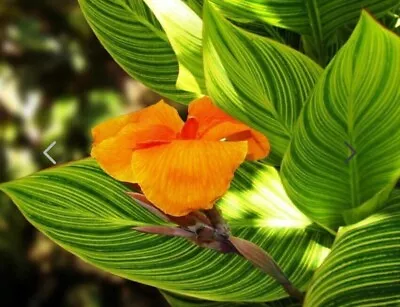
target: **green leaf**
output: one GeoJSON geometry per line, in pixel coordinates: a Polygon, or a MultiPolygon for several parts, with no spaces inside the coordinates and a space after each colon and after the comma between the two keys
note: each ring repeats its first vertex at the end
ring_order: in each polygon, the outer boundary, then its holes
{"type": "Polygon", "coordinates": [[[196,93],[206,93],[202,59],[202,19],[181,0],[170,0],[166,1],[152,0],[143,0],[155,15],[165,31],[178,59],[179,65],[179,73],[177,83],[178,88],[196,93]]]}
{"type": "Polygon", "coordinates": [[[369,216],[373,212],[378,211],[381,207],[385,206],[385,203],[393,189],[397,181],[394,181],[393,183],[386,186],[380,191],[379,191],[372,197],[363,203],[359,206],[351,209],[344,210],[342,214],[346,224],[350,224],[355,223],[369,216]]]}
{"type": "Polygon", "coordinates": [[[292,1],[248,0],[244,1],[238,0],[209,0],[221,8],[221,9],[227,16],[235,18],[245,18],[253,20],[259,20],[275,26],[285,28],[310,37],[309,41],[312,41],[316,48],[317,56],[322,64],[327,60],[324,56],[326,40],[340,27],[347,24],[356,22],[360,15],[361,9],[366,9],[375,15],[380,16],[390,9],[398,4],[398,0],[349,0],[345,2],[342,0],[320,0],[292,1]]]}
{"type": "Polygon", "coordinates": [[[343,25],[356,21],[358,18],[362,9],[366,9],[377,16],[398,5],[398,0],[349,0],[344,4],[342,0],[333,0],[329,1],[321,0],[291,1],[281,1],[259,0],[249,0],[245,1],[237,0],[210,0],[223,10],[226,15],[233,17],[237,17],[263,21],[269,24],[292,30],[299,33],[323,38],[328,36],[334,32],[334,30],[343,25]]]}
{"type": "Polygon", "coordinates": [[[331,253],[316,273],[308,290],[305,301],[304,306],[309,307],[344,306],[398,306],[400,302],[400,284],[399,280],[400,270],[400,190],[396,190],[392,196],[386,209],[356,224],[341,229],[336,240],[331,253]]]}
{"type": "Polygon", "coordinates": [[[296,302],[294,299],[288,298],[267,303],[247,303],[225,302],[221,302],[200,300],[183,296],[178,294],[164,291],[161,291],[161,293],[167,301],[172,307],[234,307],[294,307],[301,307],[301,303],[296,302]]]}
{"type": "MultiPolygon", "coordinates": [[[[244,306],[240,303],[228,302],[220,302],[200,300],[183,296],[175,293],[167,292],[162,291],[161,293],[170,305],[172,307],[217,307],[244,306]]],[[[250,303],[249,307],[267,307],[262,303],[250,303]]]]}
{"type": "Polygon", "coordinates": [[[183,0],[197,15],[201,17],[202,15],[203,0],[183,0]]]}
{"type": "Polygon", "coordinates": [[[386,13],[380,20],[381,23],[386,27],[391,30],[398,35],[400,35],[400,2],[397,7],[395,7],[386,13]]]}
{"type": "Polygon", "coordinates": [[[313,220],[333,228],[346,224],[343,215],[352,215],[349,210],[355,210],[374,197],[376,201],[363,207],[360,219],[378,210],[384,198],[374,196],[392,187],[400,176],[400,93],[399,89],[400,79],[400,38],[381,26],[367,13],[363,13],[355,31],[349,40],[326,69],[304,109],[300,117],[289,148],[284,159],[281,172],[285,188],[293,202],[308,216],[313,220]],[[345,142],[351,145],[357,152],[349,162],[350,151],[345,142]]]}
{"type": "Polygon", "coordinates": [[[247,31],[258,35],[267,37],[272,39],[283,44],[285,44],[297,50],[300,49],[301,39],[300,35],[292,31],[284,29],[269,25],[259,21],[242,21],[242,22],[234,20],[230,20],[233,24],[247,31]]]}
{"type": "MultiPolygon", "coordinates": [[[[46,170],[18,180],[0,185],[0,189],[10,196],[27,219],[36,227],[62,247],[97,267],[128,279],[185,295],[215,301],[262,302],[283,298],[287,295],[277,282],[254,267],[241,256],[230,254],[221,254],[215,251],[201,248],[183,239],[144,234],[131,230],[135,226],[163,224],[160,220],[136,204],[126,194],[127,188],[104,173],[93,160],[88,159],[46,170]]],[[[333,237],[314,225],[291,204],[282,187],[278,173],[274,168],[261,164],[245,164],[238,171],[230,190],[220,202],[220,206],[235,236],[250,240],[268,252],[280,266],[290,280],[298,287],[304,289],[311,278],[313,273],[329,252],[333,237]]]]}
{"type": "Polygon", "coordinates": [[[263,133],[267,136],[271,144],[272,153],[269,159],[270,163],[279,164],[289,142],[294,126],[304,102],[307,98],[322,70],[319,66],[302,54],[291,48],[273,40],[243,31],[224,19],[215,6],[206,2],[204,8],[203,16],[204,26],[204,65],[207,90],[213,101],[228,113],[263,133]]]}
{"type": "MultiPolygon", "coordinates": [[[[187,103],[197,97],[192,93],[177,89],[176,84],[178,77],[178,65],[177,54],[182,63],[180,67],[184,67],[184,75],[179,77],[180,86],[185,87],[186,83],[189,87],[194,86],[191,65],[198,64],[202,60],[198,56],[198,49],[191,46],[198,44],[199,21],[197,15],[190,10],[183,1],[174,0],[169,8],[162,4],[166,1],[146,1],[152,7],[160,19],[161,24],[147,6],[143,0],[78,0],[85,17],[101,42],[117,63],[133,77],[160,94],[178,102],[187,103]],[[178,20],[187,14],[186,22],[182,24],[173,21],[178,20]],[[179,43],[178,38],[188,46],[179,43]]],[[[197,76],[197,72],[193,75],[197,76]]]]}

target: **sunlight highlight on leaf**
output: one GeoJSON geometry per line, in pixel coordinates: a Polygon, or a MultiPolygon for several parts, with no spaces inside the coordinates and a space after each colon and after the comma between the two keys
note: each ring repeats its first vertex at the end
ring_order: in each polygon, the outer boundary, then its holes
{"type": "MultiPolygon", "coordinates": [[[[128,189],[105,174],[92,159],[88,159],[49,169],[21,179],[1,185],[0,189],[9,195],[30,222],[57,243],[84,260],[97,267],[128,279],[186,295],[203,299],[232,302],[262,302],[276,300],[287,296],[282,287],[273,279],[254,267],[242,257],[235,255],[222,254],[199,247],[183,239],[166,237],[157,235],[142,234],[131,229],[136,226],[164,225],[163,221],[140,206],[135,204],[126,193],[128,189]]],[[[283,209],[277,209],[287,197],[282,195],[283,187],[277,188],[277,171],[267,165],[248,163],[239,169],[229,192],[230,195],[238,194],[236,208],[230,209],[229,197],[220,201],[220,205],[235,236],[249,240],[267,251],[279,265],[290,280],[304,291],[314,271],[322,262],[333,240],[332,236],[320,229],[313,229],[308,226],[301,228],[275,228],[270,225],[260,228],[257,221],[270,219],[269,210],[285,213],[283,209]],[[277,193],[281,201],[276,204],[264,197],[256,203],[248,199],[241,191],[245,186],[248,193],[256,194],[261,184],[268,189],[268,182],[272,182],[271,193],[277,193]],[[232,217],[240,211],[240,216],[232,217]]],[[[305,219],[298,212],[286,219],[305,219]]]]}

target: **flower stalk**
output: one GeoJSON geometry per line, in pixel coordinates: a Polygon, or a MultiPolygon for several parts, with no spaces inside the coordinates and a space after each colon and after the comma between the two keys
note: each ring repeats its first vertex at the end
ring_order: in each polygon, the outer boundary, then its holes
{"type": "Polygon", "coordinates": [[[303,300],[303,294],[290,281],[279,266],[269,254],[257,245],[244,239],[233,236],[230,232],[229,227],[216,207],[209,210],[191,212],[187,216],[181,217],[176,217],[168,215],[160,211],[151,204],[142,194],[138,193],[128,192],[129,196],[134,199],[136,203],[162,219],[163,221],[176,224],[178,226],[158,226],[160,225],[133,227],[133,229],[140,232],[184,238],[201,247],[208,248],[224,253],[234,253],[245,258],[256,267],[270,276],[280,283],[284,289],[290,296],[295,298],[302,302],[303,300]]]}

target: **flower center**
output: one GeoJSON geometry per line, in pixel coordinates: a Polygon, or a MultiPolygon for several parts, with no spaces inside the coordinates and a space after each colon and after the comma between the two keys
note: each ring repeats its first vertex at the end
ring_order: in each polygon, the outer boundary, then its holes
{"type": "Polygon", "coordinates": [[[187,119],[179,134],[178,138],[181,139],[195,139],[198,137],[197,136],[199,125],[198,121],[193,117],[187,119]]]}

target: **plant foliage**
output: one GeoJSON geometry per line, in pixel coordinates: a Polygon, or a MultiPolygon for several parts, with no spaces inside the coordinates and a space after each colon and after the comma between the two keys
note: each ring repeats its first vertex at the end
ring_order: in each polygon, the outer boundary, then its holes
{"type": "MultiPolygon", "coordinates": [[[[270,254],[293,283],[306,293],[304,306],[372,306],[395,305],[400,302],[399,263],[400,215],[399,191],[394,189],[400,177],[400,39],[397,35],[399,6],[398,0],[305,1],[169,0],[79,0],[83,12],[100,41],[117,62],[133,77],[167,98],[186,104],[195,97],[207,95],[227,113],[265,134],[270,141],[272,153],[264,163],[245,163],[237,172],[230,189],[218,204],[235,235],[257,244],[270,254]],[[349,145],[355,149],[356,155],[349,160],[349,145]]],[[[132,227],[165,223],[136,204],[125,194],[130,189],[105,175],[93,160],[86,159],[46,170],[0,186],[31,223],[56,242],[89,263],[120,276],[166,290],[163,294],[172,306],[230,306],[246,302],[248,306],[297,306],[296,302],[285,299],[286,294],[278,283],[236,255],[226,255],[198,247],[183,239],[144,234],[133,231],[132,227]]]]}
{"type": "MultiPolygon", "coordinates": [[[[34,175],[0,186],[9,195],[30,222],[59,244],[85,260],[101,268],[123,277],[171,291],[210,300],[237,301],[269,301],[284,297],[285,293],[279,284],[240,257],[232,255],[226,255],[197,247],[183,239],[142,234],[131,229],[135,226],[143,226],[163,223],[159,219],[134,203],[126,193],[129,189],[112,179],[101,170],[93,160],[89,159],[37,173],[34,175]]],[[[311,221],[296,209],[285,194],[276,170],[268,166],[247,164],[242,167],[232,185],[232,190],[220,201],[220,206],[235,235],[250,240],[264,248],[268,248],[269,252],[297,286],[304,288],[315,270],[327,254],[332,243],[331,235],[313,225],[311,221]]]]}

